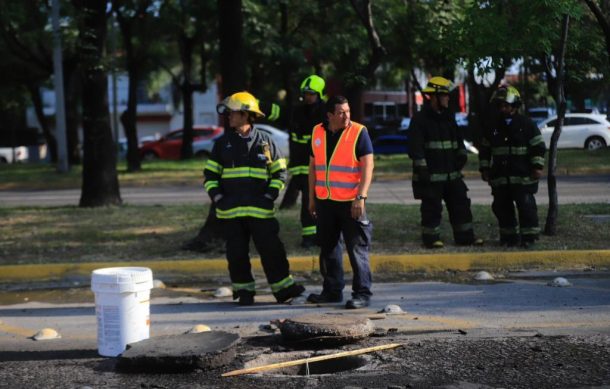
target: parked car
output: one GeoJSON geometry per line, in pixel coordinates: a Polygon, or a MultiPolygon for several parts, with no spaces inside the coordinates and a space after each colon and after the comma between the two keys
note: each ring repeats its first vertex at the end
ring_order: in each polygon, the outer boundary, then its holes
{"type": "MultiPolygon", "coordinates": [[[[559,148],[584,148],[589,150],[593,150],[606,147],[610,144],[610,123],[604,115],[581,113],[568,113],[565,117],[564,122],[557,146],[559,148]]],[[[550,146],[550,141],[557,119],[556,115],[551,118],[544,120],[538,124],[547,148],[550,146]]]]}
{"type": "Polygon", "coordinates": [[[0,163],[11,163],[16,162],[27,161],[28,157],[28,148],[24,146],[18,146],[13,148],[11,147],[0,147],[0,163]]]}
{"type": "MultiPolygon", "coordinates": [[[[180,158],[182,143],[183,129],[172,131],[155,141],[144,143],[140,148],[140,155],[143,160],[166,159],[171,159],[176,160],[180,158]]],[[[223,131],[222,127],[207,125],[197,125],[193,127],[193,144],[200,141],[208,139],[214,139],[222,135],[223,131]]]]}
{"type": "Polygon", "coordinates": [[[288,158],[289,156],[289,137],[288,133],[277,128],[266,124],[255,124],[254,127],[261,131],[269,134],[280,150],[282,154],[282,156],[288,158]]]}
{"type": "Polygon", "coordinates": [[[385,135],[380,136],[373,140],[373,151],[375,155],[408,154],[408,149],[407,140],[408,142],[407,130],[400,130],[397,134],[385,135]]]}
{"type": "Polygon", "coordinates": [[[455,114],[455,118],[456,122],[459,127],[468,127],[468,114],[464,112],[456,112],[455,114]]]}
{"type": "Polygon", "coordinates": [[[527,110],[527,115],[537,124],[538,124],[554,115],[555,113],[554,109],[547,107],[532,107],[527,110]]]}
{"type": "MultiPolygon", "coordinates": [[[[408,153],[408,130],[400,130],[397,134],[389,135],[383,135],[373,140],[374,155],[387,155],[408,153]]],[[[479,152],[472,142],[464,139],[464,145],[467,151],[474,154],[478,154],[479,152]]]]}

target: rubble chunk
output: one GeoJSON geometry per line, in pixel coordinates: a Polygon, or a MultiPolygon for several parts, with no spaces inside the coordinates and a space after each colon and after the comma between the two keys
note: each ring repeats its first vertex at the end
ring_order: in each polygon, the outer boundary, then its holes
{"type": "Polygon", "coordinates": [[[227,287],[219,287],[221,288],[217,288],[214,293],[214,297],[220,298],[221,297],[229,297],[233,295],[233,293],[231,289],[227,287]]]}

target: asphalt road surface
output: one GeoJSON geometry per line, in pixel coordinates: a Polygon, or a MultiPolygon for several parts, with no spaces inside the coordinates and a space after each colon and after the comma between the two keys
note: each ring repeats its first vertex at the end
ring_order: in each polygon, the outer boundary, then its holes
{"type": "MultiPolygon", "coordinates": [[[[161,186],[157,187],[129,187],[121,188],[121,197],[125,203],[139,205],[193,203],[209,203],[209,199],[202,186],[191,186],[169,187],[161,186]]],[[[597,176],[560,176],[557,183],[559,204],[577,203],[610,203],[610,176],[606,175],[597,176]]],[[[69,190],[35,191],[0,191],[0,206],[63,206],[78,205],[81,190],[71,189],[69,190]]],[[[410,181],[406,180],[396,181],[375,181],[370,189],[368,201],[372,203],[401,204],[416,204],[420,202],[413,198],[410,181]]],[[[491,204],[492,199],[489,186],[483,181],[476,179],[467,179],[466,183],[470,189],[469,196],[474,204],[491,204]]],[[[542,180],[536,197],[539,204],[548,204],[548,189],[546,180],[542,180]]]]}
{"type": "MultiPolygon", "coordinates": [[[[473,283],[420,282],[375,284],[372,307],[348,312],[338,304],[315,306],[307,304],[279,305],[274,303],[268,290],[261,290],[253,307],[239,307],[227,298],[217,299],[197,288],[154,290],[151,305],[152,336],[180,334],[199,323],[209,325],[212,329],[236,333],[242,336],[235,359],[228,365],[220,368],[172,373],[122,373],[115,370],[116,358],[103,358],[96,354],[96,321],[93,297],[86,289],[64,291],[64,297],[45,299],[19,291],[17,304],[7,304],[8,293],[0,295],[3,304],[0,310],[0,387],[13,388],[91,387],[188,388],[238,387],[259,388],[431,388],[551,388],[602,387],[610,385],[610,274],[592,271],[562,275],[573,284],[568,287],[552,287],[547,283],[561,274],[553,273],[510,274],[499,282],[473,283]],[[358,315],[373,319],[378,335],[352,345],[323,349],[296,349],[282,342],[281,336],[268,327],[270,320],[313,313],[335,315],[358,315]],[[389,343],[401,343],[404,347],[337,362],[312,369],[308,375],[302,370],[286,370],[222,379],[220,373],[242,368],[246,362],[288,360],[389,343]],[[61,339],[34,342],[26,337],[41,327],[54,327],[63,335],[61,339]],[[398,304],[405,313],[388,315],[378,313],[388,304],[398,304]]],[[[308,286],[310,292],[318,291],[320,286],[308,286]]]]}

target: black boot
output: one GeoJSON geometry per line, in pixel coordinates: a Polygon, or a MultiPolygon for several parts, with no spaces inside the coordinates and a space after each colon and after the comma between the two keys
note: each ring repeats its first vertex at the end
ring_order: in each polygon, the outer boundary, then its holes
{"type": "Polygon", "coordinates": [[[233,294],[233,300],[238,299],[238,304],[242,306],[246,306],[253,305],[254,303],[254,298],[255,292],[244,290],[239,290],[233,294]]]}
{"type": "Polygon", "coordinates": [[[282,289],[274,294],[275,298],[278,303],[283,303],[293,299],[299,296],[305,292],[305,288],[301,285],[295,283],[287,287],[282,289]]]}

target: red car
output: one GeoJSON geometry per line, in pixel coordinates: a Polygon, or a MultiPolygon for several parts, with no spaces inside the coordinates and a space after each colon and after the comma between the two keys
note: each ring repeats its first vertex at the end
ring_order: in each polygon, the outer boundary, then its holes
{"type": "MultiPolygon", "coordinates": [[[[180,156],[182,144],[183,130],[179,129],[170,132],[156,141],[144,143],[139,149],[142,160],[166,159],[175,160],[180,159],[180,156]]],[[[197,125],[193,127],[193,142],[217,138],[223,134],[223,128],[216,126],[205,126],[197,125]]]]}

